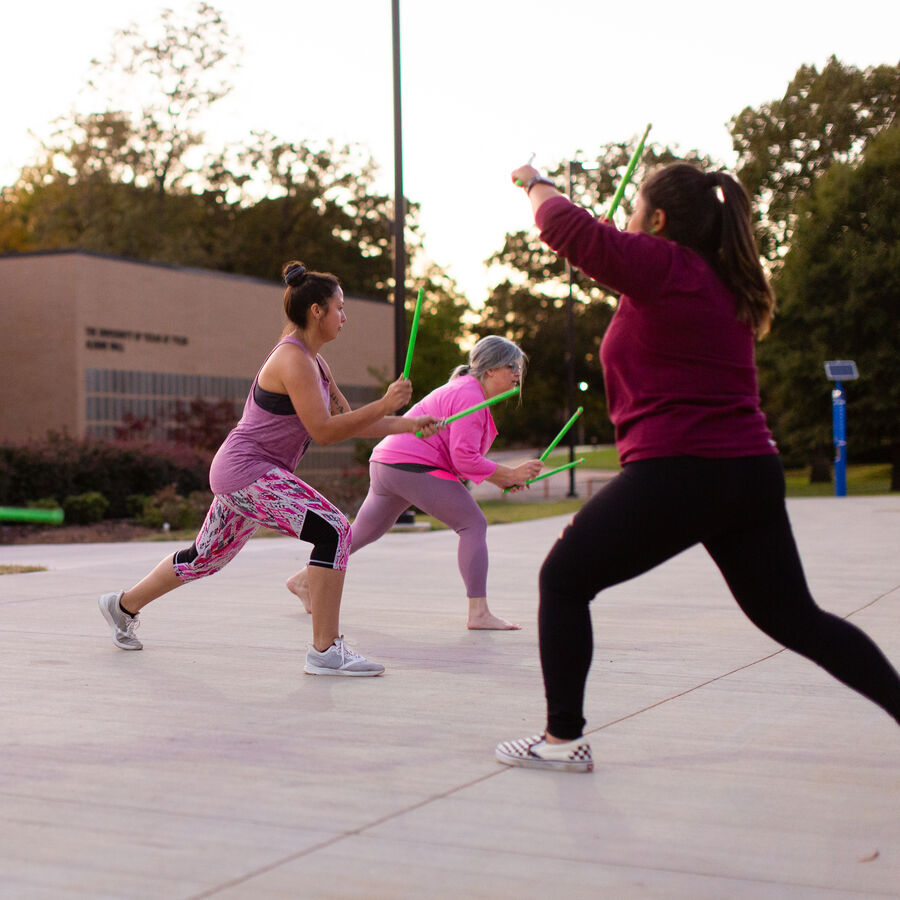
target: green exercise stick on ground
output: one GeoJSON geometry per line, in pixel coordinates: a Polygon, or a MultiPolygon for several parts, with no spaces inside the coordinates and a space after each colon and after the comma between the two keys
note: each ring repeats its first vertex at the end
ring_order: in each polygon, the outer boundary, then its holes
{"type": "Polygon", "coordinates": [[[61,524],[64,519],[64,513],[62,509],[17,508],[11,507],[0,507],[0,520],[54,524],[61,524]]]}
{"type": "MultiPolygon", "coordinates": [[[[446,425],[461,418],[502,401],[518,394],[521,389],[517,386],[511,389],[470,407],[444,419],[442,424],[446,425]]],[[[415,432],[416,436],[422,437],[423,432],[420,430],[415,432]]]]}
{"type": "Polygon", "coordinates": [[[407,354],[402,375],[403,378],[409,378],[414,348],[418,327],[423,297],[424,293],[424,289],[419,289],[417,300],[415,308],[409,341],[407,354]]]}
{"type": "Polygon", "coordinates": [[[582,413],[584,408],[580,406],[571,417],[551,443],[539,458],[542,462],[546,459],[582,413]]]}
{"type": "Polygon", "coordinates": [[[651,128],[651,124],[648,124],[643,135],[630,160],[622,180],[614,196],[608,212],[605,218],[612,219],[615,212],[624,194],[625,189],[630,181],[637,164],[641,157],[647,136],[651,128]]]}

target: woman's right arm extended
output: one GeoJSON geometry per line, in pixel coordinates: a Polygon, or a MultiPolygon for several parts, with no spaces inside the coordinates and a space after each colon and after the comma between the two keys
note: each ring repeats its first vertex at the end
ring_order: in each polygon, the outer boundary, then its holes
{"type": "Polygon", "coordinates": [[[336,443],[359,435],[381,419],[407,404],[411,398],[412,386],[410,381],[401,377],[389,386],[383,397],[357,409],[333,416],[322,394],[320,376],[316,362],[300,349],[285,345],[290,354],[283,354],[277,361],[277,373],[290,397],[295,410],[310,436],[317,444],[324,445],[336,443]]]}

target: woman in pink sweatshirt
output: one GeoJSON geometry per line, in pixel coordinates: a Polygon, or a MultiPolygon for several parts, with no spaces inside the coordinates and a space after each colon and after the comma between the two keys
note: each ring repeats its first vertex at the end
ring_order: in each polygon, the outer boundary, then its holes
{"type": "MultiPolygon", "coordinates": [[[[488,566],[485,517],[462,481],[489,481],[501,489],[520,485],[540,472],[543,464],[534,458],[512,468],[489,460],[485,456],[498,434],[489,407],[455,421],[425,440],[412,434],[391,434],[375,447],[370,459],[370,489],[352,526],[351,553],[378,539],[393,526],[402,512],[412,505],[449,526],[459,535],[458,563],[468,596],[468,629],[514,630],[520,627],[489,612],[486,587],[488,566]]],[[[519,385],[524,375],[525,356],[516,344],[500,336],[488,336],[477,342],[470,353],[468,364],[457,367],[448,381],[415,404],[406,415],[414,417],[428,416],[441,420],[519,385]]],[[[308,606],[307,568],[287,581],[287,587],[308,606]]]]}

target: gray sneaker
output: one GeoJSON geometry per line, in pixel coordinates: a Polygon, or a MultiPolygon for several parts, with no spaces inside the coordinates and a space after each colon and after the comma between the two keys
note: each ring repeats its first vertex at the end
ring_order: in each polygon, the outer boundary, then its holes
{"type": "Polygon", "coordinates": [[[100,610],[113,632],[114,644],[124,650],[141,650],[143,646],[140,640],[134,635],[134,631],[139,625],[138,616],[130,617],[120,609],[119,603],[125,591],[120,591],[102,595],[98,602],[100,610]]]}
{"type": "Polygon", "coordinates": [[[357,676],[377,676],[384,673],[384,666],[369,660],[347,647],[341,634],[325,652],[318,652],[313,645],[309,644],[304,670],[307,674],[316,675],[357,676]]]}

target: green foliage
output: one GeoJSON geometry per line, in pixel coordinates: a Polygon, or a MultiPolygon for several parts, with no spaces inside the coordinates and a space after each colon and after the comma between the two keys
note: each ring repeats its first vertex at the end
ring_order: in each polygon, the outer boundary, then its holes
{"type": "Polygon", "coordinates": [[[129,514],[128,497],[134,494],[152,494],[166,485],[176,483],[181,494],[206,488],[210,456],[187,448],[163,444],[135,443],[94,440],[79,440],[63,435],[50,435],[47,439],[20,444],[0,444],[0,505],[23,506],[33,499],[51,497],[59,504],[68,496],[96,492],[102,493],[109,500],[108,517],[119,518],[129,514]]]}
{"type": "Polygon", "coordinates": [[[160,529],[167,523],[172,530],[184,529],[200,529],[212,501],[212,494],[208,491],[193,491],[186,498],[177,492],[175,484],[166,486],[151,496],[144,499],[140,513],[137,517],[138,523],[146,527],[160,529]]]}
{"type": "Polygon", "coordinates": [[[138,518],[143,512],[145,503],[148,499],[147,495],[141,494],[132,494],[126,497],[125,505],[126,513],[129,518],[138,518]]]}
{"type": "MultiPolygon", "coordinates": [[[[286,141],[268,133],[252,133],[244,144],[213,149],[204,145],[198,122],[203,112],[227,94],[236,47],[219,12],[202,2],[185,17],[164,9],[155,23],[141,28],[134,26],[117,33],[109,59],[92,63],[93,113],[62,118],[39,159],[23,168],[16,184],[0,191],[0,252],[74,248],[278,280],[283,261],[300,255],[309,266],[339,275],[347,293],[385,299],[391,291],[391,241],[392,199],[374,189],[376,167],[370,155],[357,147],[286,141]]],[[[421,250],[416,205],[407,203],[410,258],[421,250]]]]}
{"type": "Polygon", "coordinates": [[[820,73],[814,66],[801,65],[782,98],[765,104],[757,109],[747,108],[732,119],[730,125],[734,148],[738,153],[737,175],[756,201],[761,220],[761,248],[764,256],[773,262],[781,257],[790,241],[796,219],[798,199],[811,191],[816,182],[833,164],[859,161],[874,137],[892,125],[900,105],[900,65],[883,65],[862,70],[843,64],[833,56],[820,73]]]}
{"type": "Polygon", "coordinates": [[[57,509],[60,507],[55,497],[44,497],[26,503],[26,508],[37,509],[57,509]]]}
{"type": "Polygon", "coordinates": [[[829,383],[824,378],[823,361],[831,359],[855,359],[861,378],[845,384],[848,400],[848,447],[851,458],[888,460],[900,443],[900,190],[900,123],[883,132],[870,143],[863,158],[855,164],[835,164],[816,182],[807,198],[798,207],[795,233],[776,287],[781,302],[771,335],[758,348],[761,384],[778,444],[790,462],[799,464],[831,444],[831,409],[829,383]]]}
{"type": "MultiPolygon", "coordinates": [[[[416,287],[424,290],[423,301],[410,376],[414,386],[414,399],[418,399],[446,382],[455,367],[465,362],[465,354],[460,347],[460,341],[464,336],[462,321],[470,309],[469,304],[459,292],[454,281],[435,266],[430,266],[426,273],[424,281],[416,283],[416,287]]],[[[415,304],[415,293],[407,309],[407,334],[410,333],[415,304]]]]}
{"type": "Polygon", "coordinates": [[[64,500],[62,506],[65,516],[65,521],[70,524],[92,524],[102,521],[105,516],[110,504],[106,497],[101,493],[94,491],[81,494],[67,496],[64,500]]]}
{"type": "Polygon", "coordinates": [[[117,126],[106,142],[89,141],[82,145],[84,163],[89,166],[98,160],[97,150],[105,151],[105,170],[118,183],[130,181],[140,187],[149,187],[161,194],[191,180],[193,171],[188,159],[189,152],[203,143],[198,123],[207,109],[232,91],[228,77],[237,67],[241,50],[218,11],[206,2],[198,2],[183,17],[172,9],[162,9],[154,22],[131,25],[115,33],[108,58],[92,60],[89,83],[94,108],[116,111],[105,114],[117,126]]]}

